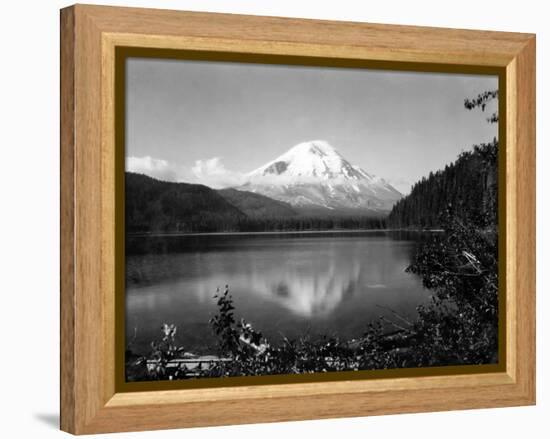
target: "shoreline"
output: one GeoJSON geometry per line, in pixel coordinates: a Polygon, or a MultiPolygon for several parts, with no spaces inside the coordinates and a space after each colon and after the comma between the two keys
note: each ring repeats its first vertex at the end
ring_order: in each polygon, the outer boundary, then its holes
{"type": "Polygon", "coordinates": [[[429,233],[441,233],[445,231],[442,229],[336,229],[334,230],[314,230],[292,231],[273,231],[251,232],[171,232],[126,234],[127,238],[165,237],[204,236],[228,236],[251,235],[286,235],[309,234],[329,234],[333,233],[337,234],[350,233],[364,233],[387,232],[406,232],[429,233]]]}

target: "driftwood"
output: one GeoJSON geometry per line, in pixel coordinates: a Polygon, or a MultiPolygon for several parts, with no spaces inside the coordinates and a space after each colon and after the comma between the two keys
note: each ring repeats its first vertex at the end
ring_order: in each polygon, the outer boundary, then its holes
{"type": "Polygon", "coordinates": [[[232,361],[232,358],[222,358],[211,355],[205,356],[190,356],[183,358],[178,358],[170,360],[163,364],[161,360],[154,359],[150,359],[146,361],[147,372],[153,373],[162,365],[167,370],[181,370],[183,369],[187,371],[186,375],[191,376],[200,375],[200,372],[209,369],[213,366],[225,362],[232,361]]]}

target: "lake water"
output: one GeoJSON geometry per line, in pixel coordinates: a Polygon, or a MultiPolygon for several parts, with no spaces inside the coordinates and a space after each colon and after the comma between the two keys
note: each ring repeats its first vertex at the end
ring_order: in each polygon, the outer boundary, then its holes
{"type": "Polygon", "coordinates": [[[282,336],[293,338],[308,333],[314,336],[321,334],[332,335],[347,339],[360,337],[368,323],[383,315],[391,317],[391,309],[411,318],[416,315],[416,307],[427,300],[431,293],[423,288],[419,277],[405,272],[421,236],[420,233],[364,232],[251,235],[224,235],[136,237],[128,239],[126,261],[126,340],[134,339],[133,349],[140,353],[148,353],[150,341],[160,339],[162,323],[173,323],[178,326],[177,337],[186,350],[197,353],[212,353],[215,349],[215,340],[208,322],[216,312],[215,292],[228,284],[233,297],[237,320],[242,317],[271,340],[280,340],[282,336]]]}

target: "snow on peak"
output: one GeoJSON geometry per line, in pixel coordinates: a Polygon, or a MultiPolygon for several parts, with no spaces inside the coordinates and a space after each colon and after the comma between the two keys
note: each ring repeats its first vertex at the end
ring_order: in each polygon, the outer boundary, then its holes
{"type": "Polygon", "coordinates": [[[321,140],[316,140],[299,143],[293,147],[281,156],[248,174],[247,177],[251,180],[274,177],[286,177],[294,182],[298,181],[316,179],[328,180],[329,179],[371,179],[372,177],[360,168],[353,166],[332,146],[327,141],[321,140]]]}
{"type": "Polygon", "coordinates": [[[336,149],[330,145],[327,141],[323,140],[314,140],[300,143],[294,146],[281,157],[288,156],[304,154],[310,154],[322,156],[340,156],[336,149]]]}

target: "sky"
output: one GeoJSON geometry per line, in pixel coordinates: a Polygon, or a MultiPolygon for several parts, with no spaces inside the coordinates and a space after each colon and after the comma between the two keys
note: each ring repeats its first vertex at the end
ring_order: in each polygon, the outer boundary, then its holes
{"type": "Polygon", "coordinates": [[[443,74],[355,69],[136,58],[127,59],[126,123],[126,170],[144,173],[163,180],[199,183],[216,188],[239,185],[243,180],[243,175],[276,158],[298,143],[310,140],[326,140],[349,162],[385,179],[405,195],[417,180],[455,160],[460,151],[471,149],[473,144],[490,141],[499,134],[497,124],[487,124],[486,119],[495,108],[468,111],[463,106],[464,99],[498,87],[497,76],[443,74]]]}

